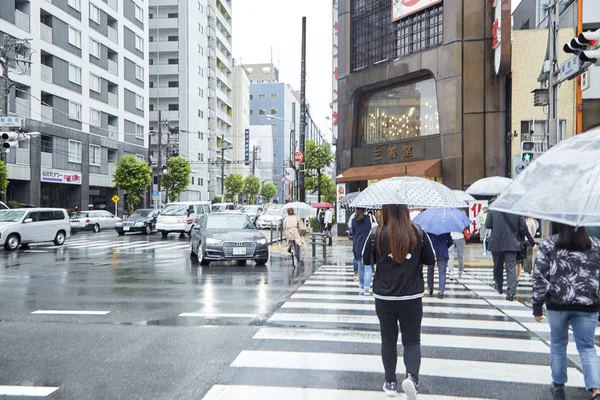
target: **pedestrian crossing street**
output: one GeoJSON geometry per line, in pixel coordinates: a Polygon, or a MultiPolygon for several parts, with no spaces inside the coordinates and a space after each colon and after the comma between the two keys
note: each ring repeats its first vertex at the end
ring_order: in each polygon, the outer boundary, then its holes
{"type": "Polygon", "coordinates": [[[94,239],[87,237],[72,239],[67,239],[63,246],[55,246],[51,244],[33,245],[30,246],[31,252],[48,251],[54,251],[58,249],[64,249],[80,251],[85,251],[86,253],[95,252],[101,253],[111,250],[115,250],[131,252],[139,252],[164,249],[177,250],[189,249],[189,241],[159,240],[150,241],[145,239],[141,240],[129,240],[119,237],[104,235],[94,239]]]}
{"type": "MultiPolygon", "coordinates": [[[[248,399],[361,399],[386,398],[381,389],[384,379],[380,351],[379,323],[375,313],[373,296],[359,296],[351,265],[323,265],[277,310],[254,336],[252,345],[239,353],[231,365],[231,382],[217,382],[205,396],[203,400],[248,399]]],[[[422,357],[420,399],[527,399],[548,398],[550,381],[549,350],[546,334],[550,331],[546,323],[536,324],[528,307],[517,301],[509,302],[491,287],[492,271],[489,267],[467,268],[459,282],[448,282],[444,300],[427,295],[423,298],[424,314],[422,326],[422,357]]],[[[575,364],[569,363],[569,399],[587,399],[582,374],[575,364]]],[[[519,298],[530,298],[531,285],[524,275],[519,284],[519,298]]],[[[400,380],[403,375],[402,348],[400,345],[397,372],[400,380]]],[[[576,356],[575,346],[569,346],[569,355],[576,356]]]]}

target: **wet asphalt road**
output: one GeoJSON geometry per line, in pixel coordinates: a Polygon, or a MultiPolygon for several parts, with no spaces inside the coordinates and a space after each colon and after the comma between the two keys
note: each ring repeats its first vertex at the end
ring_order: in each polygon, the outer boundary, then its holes
{"type": "Polygon", "coordinates": [[[83,233],[72,236],[63,247],[36,245],[13,252],[0,251],[0,385],[28,385],[60,387],[48,399],[180,399],[200,398],[214,383],[222,380],[222,374],[244,346],[248,344],[260,325],[277,309],[312,272],[313,266],[308,263],[294,271],[286,254],[272,253],[268,266],[258,267],[251,261],[244,268],[232,263],[213,263],[208,267],[202,267],[189,257],[189,238],[171,234],[166,240],[157,235],[129,234],[120,238],[113,230],[97,234],[83,233]]]}

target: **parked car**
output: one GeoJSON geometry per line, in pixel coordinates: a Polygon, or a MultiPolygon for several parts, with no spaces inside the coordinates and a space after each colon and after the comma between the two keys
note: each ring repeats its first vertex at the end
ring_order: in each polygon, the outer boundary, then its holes
{"type": "Polygon", "coordinates": [[[6,204],[1,201],[0,202],[0,210],[2,210],[9,209],[9,208],[6,204]]]}
{"type": "Polygon", "coordinates": [[[252,222],[256,225],[256,222],[258,218],[264,211],[263,207],[258,205],[249,205],[242,208],[241,211],[249,217],[252,222]]]}
{"type": "Polygon", "coordinates": [[[116,232],[121,236],[128,232],[139,232],[148,235],[154,231],[156,227],[157,218],[159,214],[159,210],[151,209],[139,209],[134,211],[131,215],[123,219],[122,222],[118,222],[115,227],[116,232]]]}
{"type": "Polygon", "coordinates": [[[257,265],[265,265],[269,257],[268,242],[265,236],[259,231],[255,227],[246,215],[240,212],[230,212],[226,212],[206,214],[201,217],[198,223],[192,230],[190,245],[190,253],[192,257],[197,257],[201,265],[209,265],[211,261],[237,261],[239,265],[245,265],[247,260],[254,260],[257,265]]]}
{"type": "Polygon", "coordinates": [[[276,227],[280,226],[283,222],[284,216],[281,212],[281,208],[273,206],[270,206],[264,213],[257,218],[256,223],[256,228],[261,229],[267,228],[276,227]]]}
{"type": "Polygon", "coordinates": [[[200,216],[211,212],[210,202],[175,202],[166,204],[161,210],[157,220],[156,229],[161,233],[162,237],[167,237],[169,233],[191,234],[191,229],[197,222],[200,216]]]}
{"type": "Polygon", "coordinates": [[[74,233],[85,230],[89,230],[95,233],[99,232],[103,229],[114,229],[117,223],[122,221],[121,218],[115,216],[110,212],[103,210],[94,210],[92,211],[80,211],[71,215],[71,232],[74,233]]]}
{"type": "Polygon", "coordinates": [[[66,239],[70,234],[70,221],[66,210],[54,208],[35,208],[33,209],[20,209],[0,210],[0,243],[6,250],[13,251],[17,249],[20,245],[26,246],[32,243],[47,242],[52,242],[58,246],[63,245],[66,239]]]}
{"type": "Polygon", "coordinates": [[[212,204],[212,212],[221,212],[229,210],[236,210],[236,207],[234,203],[228,202],[226,203],[216,203],[212,204]]]}

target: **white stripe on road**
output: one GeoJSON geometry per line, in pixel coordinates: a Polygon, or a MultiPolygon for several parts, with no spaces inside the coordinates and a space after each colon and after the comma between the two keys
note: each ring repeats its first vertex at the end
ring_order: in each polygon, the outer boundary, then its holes
{"type": "MultiPolygon", "coordinates": [[[[305,293],[304,293],[297,293],[292,295],[291,299],[318,300],[341,301],[367,301],[371,302],[375,299],[371,296],[361,296],[357,294],[352,295],[336,294],[305,293]]],[[[482,299],[475,298],[471,299],[467,298],[458,298],[446,297],[443,299],[439,299],[436,297],[423,297],[423,303],[448,304],[473,305],[479,305],[484,306],[490,304],[482,299]]],[[[505,300],[503,302],[511,303],[505,300]]],[[[511,304],[502,304],[506,306],[511,304]]]]}
{"type": "Polygon", "coordinates": [[[0,385],[0,396],[18,396],[41,397],[45,397],[53,393],[59,389],[58,387],[31,386],[22,386],[4,385],[0,385]]]}
{"type": "MultiPolygon", "coordinates": [[[[331,286],[316,285],[314,286],[305,284],[305,285],[299,287],[297,291],[300,292],[320,292],[343,293],[358,293],[358,286],[354,287],[345,286],[345,285],[335,287],[331,286]]],[[[460,291],[449,291],[445,292],[445,299],[448,298],[464,297],[475,298],[477,297],[475,293],[465,290],[460,291]]],[[[484,294],[480,297],[499,299],[505,299],[505,295],[499,295],[495,290],[491,290],[486,292],[481,292],[484,294]]]]}
{"type": "MultiPolygon", "coordinates": [[[[259,386],[235,385],[214,385],[204,397],[203,400],[228,400],[233,399],[256,400],[274,399],[297,400],[320,400],[324,399],[333,400],[369,400],[382,397],[382,392],[356,390],[328,389],[289,387],[259,386]]],[[[429,400],[484,400],[479,398],[455,397],[419,394],[420,399],[429,400]]],[[[405,394],[401,393],[396,398],[401,400],[406,399],[405,394]]]]}
{"type": "Polygon", "coordinates": [[[30,314],[43,315],[103,315],[107,315],[112,311],[103,311],[81,310],[36,310],[30,314]]]}
{"type": "MultiPolygon", "coordinates": [[[[379,321],[376,315],[353,315],[331,314],[285,313],[277,312],[269,320],[269,322],[305,322],[342,324],[363,324],[378,325],[379,321]]],[[[426,317],[422,319],[422,326],[437,328],[455,328],[485,330],[519,331],[521,332],[527,330],[517,322],[507,321],[472,320],[464,319],[430,318],[426,317]]]]}
{"type": "MultiPolygon", "coordinates": [[[[239,354],[231,365],[232,367],[282,369],[312,370],[325,371],[340,371],[382,373],[381,355],[344,354],[328,353],[269,351],[250,351],[244,350],[239,354]]],[[[545,365],[530,365],[511,363],[500,363],[480,361],[423,358],[421,366],[421,376],[433,376],[462,379],[466,377],[473,379],[514,383],[539,384],[549,379],[549,367],[545,365]]],[[[584,387],[583,374],[574,368],[568,368],[568,373],[570,386],[584,387]]],[[[402,357],[397,363],[402,366],[402,357]]]]}
{"type": "Polygon", "coordinates": [[[255,318],[258,316],[255,314],[231,313],[181,313],[178,317],[199,317],[212,319],[219,318],[255,318]]]}
{"type": "Polygon", "coordinates": [[[111,241],[101,240],[99,241],[95,241],[82,244],[71,245],[65,244],[64,247],[75,249],[82,248],[92,248],[104,246],[111,245],[118,242],[111,241]]]}

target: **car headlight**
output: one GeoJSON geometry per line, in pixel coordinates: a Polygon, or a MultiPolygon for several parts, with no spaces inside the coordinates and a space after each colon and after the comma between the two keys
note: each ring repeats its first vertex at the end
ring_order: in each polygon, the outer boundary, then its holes
{"type": "Polygon", "coordinates": [[[118,227],[122,227],[123,223],[122,225],[122,222],[116,222],[116,226],[118,227]]]}
{"type": "Polygon", "coordinates": [[[135,226],[143,226],[144,224],[144,222],[138,221],[139,222],[135,222],[134,225],[135,226]]]}
{"type": "Polygon", "coordinates": [[[265,238],[261,238],[257,240],[257,244],[266,245],[267,243],[267,239],[265,238]]]}
{"type": "Polygon", "coordinates": [[[206,241],[207,244],[212,245],[217,245],[222,243],[222,241],[217,239],[209,238],[207,238],[206,241]]]}

